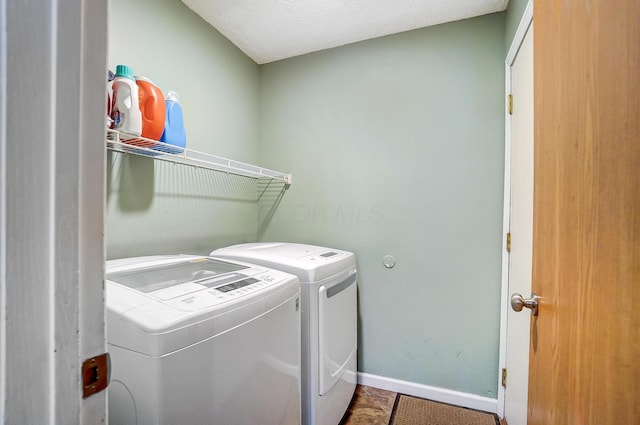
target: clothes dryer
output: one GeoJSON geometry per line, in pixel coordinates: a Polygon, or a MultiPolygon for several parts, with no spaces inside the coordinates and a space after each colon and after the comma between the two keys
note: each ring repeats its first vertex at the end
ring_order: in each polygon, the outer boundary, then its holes
{"type": "Polygon", "coordinates": [[[222,248],[211,253],[217,257],[245,261],[290,273],[299,277],[301,289],[302,377],[302,424],[307,425],[337,425],[347,410],[354,392],[357,380],[357,285],[355,255],[346,251],[310,245],[287,243],[251,243],[222,248]]]}
{"type": "Polygon", "coordinates": [[[246,264],[207,257],[178,255],[146,257],[108,261],[106,275],[107,339],[111,360],[111,382],[109,388],[109,424],[114,425],[242,425],[265,424],[276,425],[300,423],[300,336],[299,287],[297,277],[283,272],[246,264]]]}

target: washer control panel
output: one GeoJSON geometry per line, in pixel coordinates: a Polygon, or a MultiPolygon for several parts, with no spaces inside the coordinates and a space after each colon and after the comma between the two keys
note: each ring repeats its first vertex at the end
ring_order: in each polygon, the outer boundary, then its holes
{"type": "Polygon", "coordinates": [[[218,300],[228,300],[253,293],[270,286],[278,284],[284,278],[275,276],[272,274],[267,273],[265,274],[255,276],[225,284],[211,289],[208,293],[214,296],[218,300]]]}
{"type": "MultiPolygon", "coordinates": [[[[251,273],[243,274],[235,273],[225,279],[221,275],[214,284],[203,282],[197,285],[198,289],[188,294],[169,299],[162,300],[176,309],[192,311],[203,309],[251,296],[256,295],[263,290],[277,285],[286,281],[290,276],[280,272],[272,270],[265,272],[265,269],[251,269],[262,273],[246,276],[251,273]]],[[[159,298],[157,294],[152,294],[159,298]]]]}
{"type": "Polygon", "coordinates": [[[239,289],[244,288],[253,284],[259,282],[259,280],[254,278],[250,278],[235,282],[234,282],[221,286],[214,288],[218,291],[225,293],[239,289]]]}

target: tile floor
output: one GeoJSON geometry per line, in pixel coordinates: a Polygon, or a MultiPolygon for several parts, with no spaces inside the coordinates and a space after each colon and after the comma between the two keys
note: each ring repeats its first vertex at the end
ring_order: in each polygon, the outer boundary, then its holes
{"type": "Polygon", "coordinates": [[[351,404],[340,425],[388,425],[392,412],[397,393],[371,387],[357,385],[351,404]]]}
{"type": "MultiPolygon", "coordinates": [[[[339,425],[388,425],[390,420],[397,394],[397,393],[367,386],[357,385],[354,396],[349,408],[339,425]]],[[[507,425],[505,420],[501,418],[500,425],[507,425]]]]}

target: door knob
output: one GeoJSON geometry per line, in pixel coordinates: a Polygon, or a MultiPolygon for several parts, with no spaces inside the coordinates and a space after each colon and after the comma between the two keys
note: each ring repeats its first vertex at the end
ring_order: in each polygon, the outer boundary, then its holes
{"type": "Polygon", "coordinates": [[[515,292],[511,297],[511,306],[514,311],[519,312],[525,307],[532,310],[531,314],[537,317],[538,313],[538,296],[534,293],[531,294],[531,298],[527,299],[523,298],[521,294],[515,292]]]}

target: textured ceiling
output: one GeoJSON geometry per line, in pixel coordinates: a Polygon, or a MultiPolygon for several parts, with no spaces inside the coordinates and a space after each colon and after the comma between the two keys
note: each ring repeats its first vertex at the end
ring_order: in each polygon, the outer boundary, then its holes
{"type": "Polygon", "coordinates": [[[260,64],[386,35],[505,10],[508,0],[181,0],[190,8],[208,22],[256,62],[260,64]]]}

